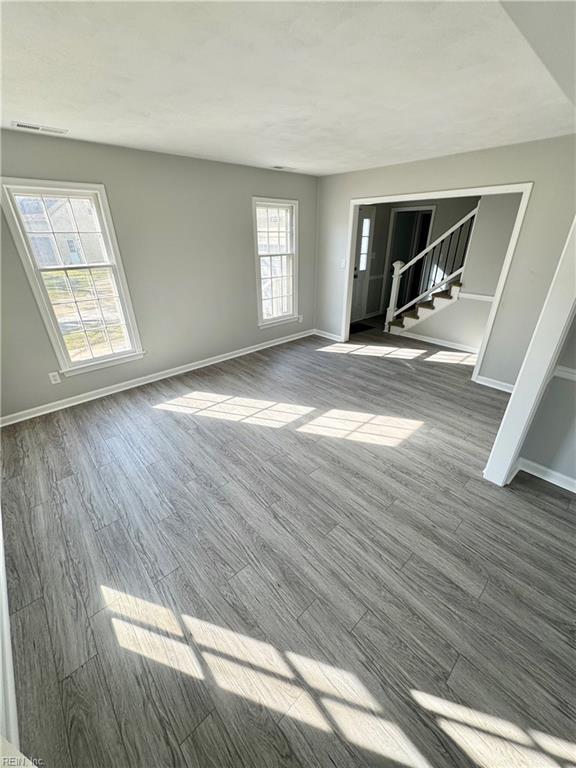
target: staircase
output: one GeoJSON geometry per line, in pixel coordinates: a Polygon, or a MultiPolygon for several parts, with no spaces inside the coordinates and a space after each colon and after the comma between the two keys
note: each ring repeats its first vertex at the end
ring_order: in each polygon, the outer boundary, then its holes
{"type": "Polygon", "coordinates": [[[412,308],[404,312],[389,323],[389,332],[395,334],[400,334],[405,331],[409,330],[419,323],[433,316],[448,306],[456,300],[463,284],[456,278],[447,288],[441,289],[434,293],[428,298],[416,303],[412,308]]]}
{"type": "Polygon", "coordinates": [[[438,313],[457,300],[462,286],[462,276],[471,239],[474,223],[478,208],[475,208],[407,263],[396,261],[393,266],[393,279],[389,305],[386,317],[386,330],[391,333],[401,334],[411,329],[416,325],[438,313]]]}

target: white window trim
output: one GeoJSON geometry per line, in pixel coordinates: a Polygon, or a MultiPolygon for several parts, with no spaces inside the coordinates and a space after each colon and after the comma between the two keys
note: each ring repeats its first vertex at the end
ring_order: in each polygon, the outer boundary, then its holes
{"type": "Polygon", "coordinates": [[[144,355],[127,282],[105,189],[103,184],[30,179],[24,178],[2,177],[2,205],[6,219],[59,364],[61,373],[66,376],[74,375],[139,359],[144,355]],[[51,303],[43,282],[39,277],[40,271],[35,264],[32,253],[28,249],[26,237],[15,209],[13,195],[22,192],[28,193],[40,190],[44,193],[61,193],[75,194],[86,191],[97,198],[101,216],[102,233],[110,258],[109,266],[111,267],[119,288],[119,299],[125,316],[128,333],[133,347],[129,352],[103,356],[89,361],[71,362],[53,312],[51,303]]]}
{"type": "MultiPolygon", "coordinates": [[[[301,321],[298,314],[298,287],[299,235],[298,212],[298,200],[261,197],[252,197],[254,247],[255,255],[257,303],[258,327],[264,328],[301,321]],[[256,210],[258,205],[288,205],[293,206],[293,228],[294,254],[288,254],[293,256],[293,295],[292,314],[265,320],[262,315],[262,297],[261,286],[260,255],[258,251],[257,222],[256,210]]],[[[289,255],[287,254],[273,254],[277,255],[289,255]]]]}

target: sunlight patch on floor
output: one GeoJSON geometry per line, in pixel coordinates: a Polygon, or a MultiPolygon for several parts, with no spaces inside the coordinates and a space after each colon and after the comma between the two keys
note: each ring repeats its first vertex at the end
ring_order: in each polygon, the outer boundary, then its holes
{"type": "Polygon", "coordinates": [[[261,668],[277,675],[293,678],[295,674],[275,647],[270,644],[214,624],[183,614],[181,619],[195,642],[205,648],[232,656],[238,660],[261,668]]]}
{"type": "Polygon", "coordinates": [[[436,714],[450,718],[512,740],[529,745],[533,744],[532,740],[522,729],[506,720],[498,718],[420,691],[413,691],[413,696],[420,705],[436,714]]]}
{"type": "Polygon", "coordinates": [[[311,412],[314,408],[287,403],[250,398],[236,397],[209,392],[195,391],[188,394],[168,400],[155,406],[158,409],[192,414],[229,421],[242,422],[275,428],[279,428],[294,421],[311,412]]]}
{"type": "MultiPolygon", "coordinates": [[[[406,735],[398,723],[382,717],[382,706],[355,673],[299,653],[279,649],[270,643],[186,614],[178,616],[170,609],[102,585],[102,594],[109,603],[106,609],[111,617],[111,630],[121,648],[156,663],[233,695],[258,704],[275,713],[275,718],[287,717],[326,733],[332,732],[356,746],[407,768],[432,768],[430,763],[406,735]]],[[[561,768],[556,759],[574,760],[576,748],[572,743],[535,730],[528,732],[505,719],[417,690],[411,690],[414,700],[436,719],[438,727],[481,768],[509,768],[513,765],[525,768],[561,768]]],[[[348,424],[364,424],[364,414],[357,412],[337,412],[339,417],[346,413],[348,424]]]]}
{"type": "Polygon", "coordinates": [[[192,649],[188,644],[170,638],[139,626],[114,618],[112,624],[119,645],[124,648],[197,679],[203,679],[204,675],[199,661],[192,649]]]}
{"type": "Polygon", "coordinates": [[[576,744],[535,730],[527,731],[506,719],[490,714],[417,690],[412,689],[411,693],[416,702],[437,717],[438,726],[481,768],[510,768],[515,765],[524,768],[561,768],[556,759],[576,761],[576,744]]]}
{"type": "Polygon", "coordinates": [[[477,361],[477,354],[475,353],[445,351],[439,351],[426,358],[426,362],[430,362],[475,366],[477,361]]]}
{"type": "Polygon", "coordinates": [[[304,433],[344,439],[376,445],[394,447],[410,436],[414,431],[423,425],[422,421],[375,414],[337,409],[331,409],[307,422],[305,418],[314,412],[316,408],[302,405],[250,398],[237,397],[209,392],[192,391],[188,394],[157,404],[153,408],[186,413],[192,415],[267,427],[280,428],[299,420],[304,422],[295,430],[304,433]]]}
{"type": "Polygon", "coordinates": [[[384,357],[396,359],[413,359],[425,354],[426,350],[413,348],[378,345],[366,345],[352,344],[345,342],[341,342],[321,347],[315,351],[334,353],[337,354],[346,354],[375,357],[384,357]]]}
{"type": "Polygon", "coordinates": [[[303,425],[297,429],[297,431],[391,447],[398,445],[410,436],[423,425],[423,421],[394,417],[382,416],[366,413],[333,409],[303,425]]]}
{"type": "Polygon", "coordinates": [[[500,738],[495,735],[458,723],[440,718],[438,722],[443,731],[481,768],[510,768],[515,765],[524,768],[560,768],[559,764],[553,759],[540,751],[500,738]]]}

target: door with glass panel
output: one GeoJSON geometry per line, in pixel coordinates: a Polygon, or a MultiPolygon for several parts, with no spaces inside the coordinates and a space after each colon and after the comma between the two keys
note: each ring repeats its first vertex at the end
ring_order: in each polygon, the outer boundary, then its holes
{"type": "Polygon", "coordinates": [[[351,323],[360,320],[366,316],[366,304],[370,263],[372,255],[372,250],[375,210],[375,206],[360,206],[358,214],[357,241],[356,239],[351,317],[351,323]]]}

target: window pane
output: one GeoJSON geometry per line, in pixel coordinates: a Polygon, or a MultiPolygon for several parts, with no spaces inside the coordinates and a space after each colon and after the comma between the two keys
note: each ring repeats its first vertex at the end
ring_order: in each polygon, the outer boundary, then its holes
{"type": "Polygon", "coordinates": [[[269,247],[269,251],[272,255],[280,252],[279,241],[279,236],[278,232],[273,230],[269,232],[268,237],[269,247]]]}
{"type": "Polygon", "coordinates": [[[75,303],[59,303],[54,306],[54,311],[60,330],[64,334],[68,334],[82,330],[82,322],[75,303]]]}
{"type": "Polygon", "coordinates": [[[51,302],[53,304],[61,302],[69,302],[73,301],[73,295],[64,271],[51,271],[42,273],[42,277],[51,302]]]}
{"type": "Polygon", "coordinates": [[[282,298],[274,298],[273,301],[273,314],[274,316],[278,316],[282,314],[282,298]]]}
{"type": "Polygon", "coordinates": [[[78,303],[78,309],[86,330],[91,329],[100,328],[103,326],[104,322],[101,315],[99,303],[96,301],[82,301],[78,303]]]}
{"type": "Polygon", "coordinates": [[[262,281],[262,299],[268,299],[272,298],[272,279],[266,279],[262,281]]]}
{"type": "Polygon", "coordinates": [[[72,361],[75,362],[92,359],[92,356],[86,335],[84,332],[67,334],[63,336],[66,347],[72,361]]]}
{"type": "Polygon", "coordinates": [[[112,354],[112,349],[108,339],[108,337],[104,329],[100,330],[87,330],[86,333],[91,349],[94,358],[112,354]]]}
{"type": "Polygon", "coordinates": [[[86,263],[80,239],[77,233],[60,233],[55,235],[62,262],[65,264],[82,264],[86,263]]]}
{"type": "Polygon", "coordinates": [[[116,352],[129,351],[131,347],[129,336],[125,325],[119,325],[115,326],[107,326],[108,337],[112,345],[113,351],[116,352]]]}
{"type": "Polygon", "coordinates": [[[280,276],[282,272],[282,258],[279,256],[273,256],[271,259],[272,272],[272,276],[280,276]]]}
{"type": "Polygon", "coordinates": [[[283,314],[292,314],[292,297],[290,296],[286,296],[282,298],[282,304],[283,314]]]}
{"type": "Polygon", "coordinates": [[[283,280],[282,295],[287,296],[291,295],[292,293],[292,279],[293,278],[289,277],[287,278],[283,278],[283,280]]]}
{"type": "Polygon", "coordinates": [[[270,258],[265,257],[260,259],[261,273],[262,278],[270,277],[271,273],[271,262],[270,258]]]}
{"type": "Polygon", "coordinates": [[[261,254],[265,254],[269,253],[268,237],[267,233],[258,233],[258,251],[259,255],[261,254]]]}
{"type": "Polygon", "coordinates": [[[366,218],[365,218],[362,223],[362,236],[368,236],[370,231],[370,219],[366,218]]]}
{"type": "Polygon", "coordinates": [[[52,228],[54,232],[73,232],[77,230],[76,224],[74,219],[69,201],[67,197],[44,197],[44,202],[50,221],[52,228]]]}
{"type": "Polygon", "coordinates": [[[270,319],[273,315],[272,300],[264,300],[262,303],[262,309],[263,319],[270,319]]]}
{"type": "Polygon", "coordinates": [[[97,296],[88,270],[68,270],[67,274],[75,299],[79,301],[95,298],[97,296]]]}
{"type": "Polygon", "coordinates": [[[104,299],[100,301],[100,306],[105,324],[116,324],[123,323],[124,319],[120,301],[117,299],[112,298],[110,299],[104,299]]]}
{"type": "Polygon", "coordinates": [[[101,268],[99,269],[91,269],[90,272],[95,287],[99,297],[108,297],[115,296],[118,294],[111,268],[101,268]]]}
{"type": "Polygon", "coordinates": [[[103,238],[100,233],[81,233],[80,237],[85,257],[87,263],[100,263],[108,261],[103,238]]]}
{"type": "Polygon", "coordinates": [[[69,198],[77,226],[78,231],[82,233],[100,232],[100,225],[94,204],[92,200],[88,198],[69,198]]]}
{"type": "Polygon", "coordinates": [[[47,235],[30,235],[28,236],[33,255],[38,267],[57,266],[62,264],[53,234],[47,235]]]}
{"type": "Polygon", "coordinates": [[[25,196],[15,195],[15,201],[23,223],[26,232],[50,232],[50,226],[43,202],[40,197],[25,196]]]}
{"type": "Polygon", "coordinates": [[[282,274],[287,275],[292,274],[292,260],[293,262],[292,256],[288,255],[282,256],[282,274]]]}
{"type": "Polygon", "coordinates": [[[273,278],[272,281],[273,297],[278,297],[282,295],[283,282],[282,278],[273,278]]]}
{"type": "Polygon", "coordinates": [[[257,230],[267,230],[268,226],[268,221],[267,208],[258,206],[256,211],[257,217],[257,230]]]}

